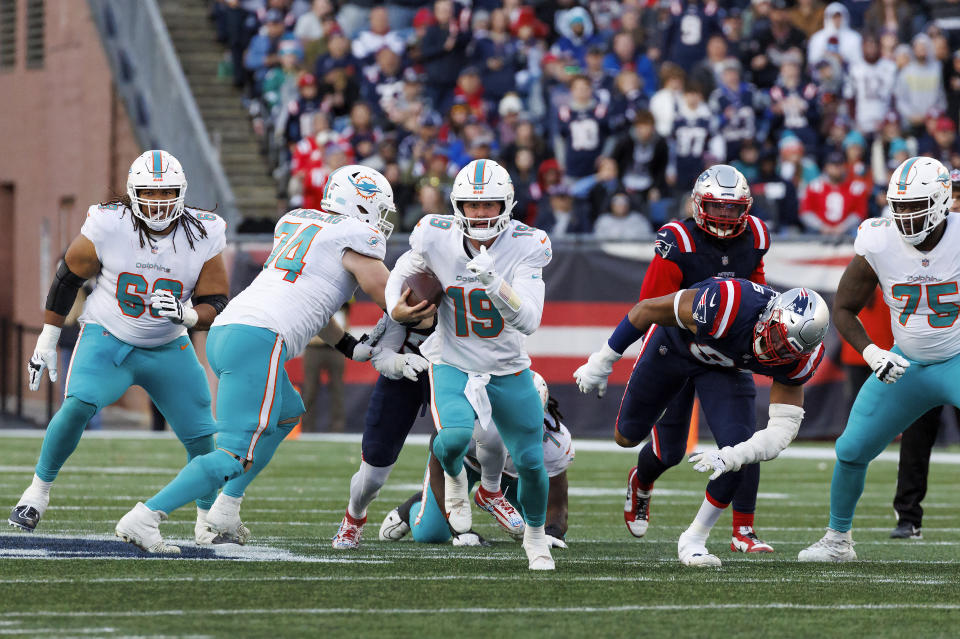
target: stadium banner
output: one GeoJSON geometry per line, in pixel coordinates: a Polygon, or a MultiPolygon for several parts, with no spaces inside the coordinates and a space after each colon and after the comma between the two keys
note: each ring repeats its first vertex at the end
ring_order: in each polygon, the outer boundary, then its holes
{"type": "MultiPolygon", "coordinates": [[[[555,242],[553,262],[545,269],[546,299],[541,328],[527,340],[527,347],[535,369],[545,377],[570,429],[580,437],[612,437],[621,397],[639,349],[638,343],[626,351],[623,359],[615,365],[606,396],[601,400],[580,394],[571,374],[602,343],[637,299],[644,274],[654,255],[653,242],[635,243],[555,242]]],[[[811,241],[779,241],[764,260],[768,283],[779,290],[802,286],[816,290],[831,304],[842,272],[854,254],[852,244],[811,241]]],[[[850,403],[840,362],[840,338],[833,328],[826,341],[827,353],[814,378],[805,386],[805,417],[799,438],[833,438],[842,432],[850,403]]],[[[362,431],[366,407],[377,373],[369,364],[348,361],[345,370],[347,430],[362,431]]],[[[247,242],[230,245],[225,253],[231,275],[231,295],[235,295],[255,278],[272,247],[269,242],[247,242]]],[[[372,328],[382,312],[369,300],[359,298],[350,311],[350,332],[357,336],[372,328]]],[[[770,379],[756,376],[758,426],[766,425],[770,379]]],[[[298,387],[304,374],[299,356],[287,363],[288,374],[298,387]]],[[[406,242],[390,242],[385,263],[391,266],[407,247],[406,242]]],[[[317,397],[322,430],[326,428],[326,388],[321,388],[317,397]]],[[[428,415],[420,417],[413,432],[429,432],[433,426],[428,415]]],[[[701,415],[701,424],[709,425],[710,415],[701,415]]]]}

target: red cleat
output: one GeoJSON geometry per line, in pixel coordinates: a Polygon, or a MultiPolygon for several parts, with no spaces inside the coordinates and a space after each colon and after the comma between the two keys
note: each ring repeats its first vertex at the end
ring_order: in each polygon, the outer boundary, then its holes
{"type": "Polygon", "coordinates": [[[735,552],[753,553],[764,552],[774,552],[772,546],[763,541],[756,535],[752,526],[741,526],[735,530],[732,539],[730,549],[735,552]]]}

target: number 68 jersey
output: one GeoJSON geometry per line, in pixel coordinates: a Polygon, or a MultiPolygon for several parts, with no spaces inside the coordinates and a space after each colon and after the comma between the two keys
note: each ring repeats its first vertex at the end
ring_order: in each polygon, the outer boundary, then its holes
{"type": "Polygon", "coordinates": [[[183,214],[195,216],[205,227],[208,236],[204,238],[195,233],[192,250],[180,227],[171,233],[140,245],[140,235],[131,222],[132,212],[121,205],[91,205],[80,233],[92,242],[101,265],[94,291],[87,300],[80,321],[98,324],[122,341],[134,346],[151,348],[165,344],[187,333],[186,328],[158,315],[150,306],[150,295],[153,291],[167,289],[189,306],[198,277],[206,261],[221,253],[225,246],[225,222],[218,216],[207,211],[186,209],[183,214]]]}
{"type": "Polygon", "coordinates": [[[854,247],[857,254],[864,257],[877,275],[885,301],[890,310],[893,338],[908,359],[923,363],[933,363],[947,360],[960,353],[960,325],[957,321],[960,310],[960,250],[960,214],[950,213],[947,217],[946,228],[943,236],[932,251],[922,252],[903,241],[892,220],[880,218],[866,220],[860,225],[854,247]]]}
{"type": "Polygon", "coordinates": [[[284,339],[288,357],[294,357],[304,349],[309,341],[353,295],[358,284],[353,274],[346,270],[342,262],[343,253],[348,250],[379,260],[385,257],[385,240],[383,234],[357,218],[309,209],[296,209],[284,215],[276,224],[273,250],[265,262],[262,270],[248,287],[231,300],[224,312],[218,316],[213,325],[242,324],[270,329],[284,339]]]}
{"type": "MultiPolygon", "coordinates": [[[[505,322],[487,295],[484,285],[467,268],[467,263],[474,258],[467,248],[466,240],[455,224],[452,216],[430,215],[422,218],[410,236],[411,251],[402,256],[390,276],[387,295],[399,297],[405,278],[418,270],[428,269],[440,280],[445,294],[439,307],[437,329],[420,347],[421,354],[431,362],[447,364],[463,371],[499,375],[511,374],[529,368],[530,360],[525,349],[525,335],[505,322]]],[[[551,244],[545,232],[512,220],[486,251],[494,260],[496,270],[523,299],[524,304],[537,304],[542,311],[544,294],[542,270],[552,259],[551,244]]]]}

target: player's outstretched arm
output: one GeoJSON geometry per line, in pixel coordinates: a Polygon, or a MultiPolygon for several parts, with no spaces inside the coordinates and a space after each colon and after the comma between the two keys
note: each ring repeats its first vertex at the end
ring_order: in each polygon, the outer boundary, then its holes
{"type": "Polygon", "coordinates": [[[711,449],[692,456],[689,461],[695,464],[693,469],[703,472],[712,472],[710,479],[715,479],[725,472],[735,472],[745,465],[773,459],[789,445],[797,435],[804,414],[803,405],[803,386],[789,386],[773,380],[770,393],[769,420],[766,428],[755,433],[747,440],[732,446],[726,446],[719,450],[711,449]]]}
{"type": "Polygon", "coordinates": [[[31,390],[38,390],[43,371],[48,370],[49,379],[54,383],[57,379],[57,346],[64,321],[74,304],[79,290],[85,281],[97,275],[101,267],[94,244],[86,236],[78,235],[71,243],[66,253],[64,260],[59,266],[49,290],[45,306],[44,324],[33,353],[28,363],[29,386],[31,390]]]}

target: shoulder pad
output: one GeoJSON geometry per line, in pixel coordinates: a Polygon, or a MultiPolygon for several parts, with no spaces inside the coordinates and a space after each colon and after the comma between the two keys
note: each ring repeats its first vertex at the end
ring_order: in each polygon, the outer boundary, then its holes
{"type": "Polygon", "coordinates": [[[770,238],[769,231],[765,223],[760,219],[752,215],[747,215],[747,224],[753,235],[755,249],[765,251],[769,249],[770,245],[770,238]]]}
{"type": "Polygon", "coordinates": [[[659,229],[655,243],[655,250],[665,259],[674,259],[678,254],[696,252],[696,248],[693,236],[690,232],[681,222],[675,221],[667,224],[659,229]]]}
{"type": "Polygon", "coordinates": [[[727,336],[731,327],[734,323],[739,309],[741,297],[741,284],[739,280],[714,278],[705,285],[699,288],[694,303],[693,318],[699,329],[714,338],[722,338],[727,336]]]}
{"type": "Polygon", "coordinates": [[[791,371],[785,375],[785,383],[792,385],[800,385],[806,383],[815,373],[824,356],[825,348],[821,342],[813,352],[801,358],[791,371]]]}
{"type": "Polygon", "coordinates": [[[897,232],[892,220],[885,218],[870,218],[865,220],[859,225],[854,247],[856,253],[864,256],[875,253],[879,253],[885,250],[890,237],[897,232]]]}

